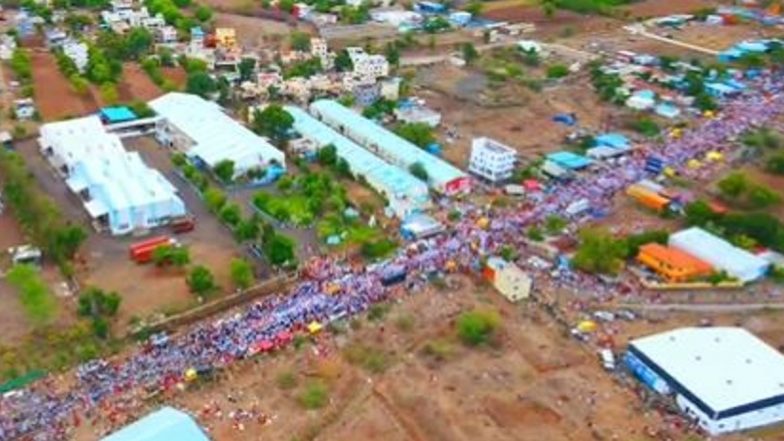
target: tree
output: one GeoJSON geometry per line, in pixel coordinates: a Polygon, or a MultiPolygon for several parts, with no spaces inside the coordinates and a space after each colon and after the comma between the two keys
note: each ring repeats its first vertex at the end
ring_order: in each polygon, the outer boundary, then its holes
{"type": "Polygon", "coordinates": [[[692,226],[704,226],[712,222],[719,221],[720,215],[715,212],[708,203],[702,200],[697,200],[688,204],[684,208],[684,212],[686,217],[687,223],[692,226]]]}
{"type": "Polygon", "coordinates": [[[350,166],[347,160],[339,156],[335,165],[335,170],[340,176],[349,177],[351,176],[351,171],[350,166]]]}
{"type": "Polygon", "coordinates": [[[544,14],[547,18],[551,18],[554,16],[557,9],[557,0],[541,0],[540,3],[542,10],[544,14]]]}
{"type": "Polygon", "coordinates": [[[80,95],[86,95],[89,91],[89,82],[83,77],[77,74],[74,74],[69,77],[69,81],[73,90],[80,95]]]}
{"type": "MultiPolygon", "coordinates": [[[[150,31],[143,27],[134,27],[127,35],[124,40],[124,55],[123,59],[133,59],[137,60],[150,52],[154,41],[154,39],[150,31]]],[[[111,54],[106,54],[111,57],[111,54]]]]}
{"type": "Polygon", "coordinates": [[[476,0],[472,0],[466,5],[464,9],[465,11],[470,13],[471,15],[475,17],[480,15],[481,14],[483,9],[483,5],[481,1],[476,0]]]}
{"type": "Polygon", "coordinates": [[[617,274],[623,265],[623,260],[628,253],[625,241],[617,239],[605,230],[599,229],[586,229],[580,232],[580,243],[572,263],[578,268],[589,273],[602,274],[617,274]]]}
{"type": "Polygon", "coordinates": [[[559,79],[564,77],[569,74],[569,70],[567,66],[560,64],[555,64],[548,67],[546,72],[547,78],[552,79],[559,79]]]}
{"type": "Polygon", "coordinates": [[[385,56],[389,64],[393,66],[399,66],[400,60],[400,55],[401,57],[400,51],[397,45],[393,42],[386,44],[385,51],[385,56]]]}
{"type": "Polygon", "coordinates": [[[203,197],[205,201],[205,204],[210,211],[214,213],[218,213],[223,207],[226,203],[227,197],[225,193],[218,189],[213,187],[210,187],[204,192],[203,197]]]}
{"type": "Polygon", "coordinates": [[[649,117],[640,117],[635,120],[630,124],[630,128],[647,137],[654,137],[658,135],[661,130],[658,124],[649,117]]]}
{"type": "Polygon", "coordinates": [[[429,175],[423,164],[420,162],[414,162],[409,168],[409,172],[415,177],[423,181],[427,181],[429,179],[429,175]]]}
{"type": "Polygon", "coordinates": [[[298,51],[307,52],[311,51],[311,38],[309,34],[304,32],[298,31],[293,31],[290,35],[290,42],[291,48],[298,51]]]}
{"type": "Polygon", "coordinates": [[[234,161],[228,159],[224,159],[217,163],[213,168],[213,173],[217,176],[219,180],[225,184],[229,184],[233,182],[235,171],[235,166],[234,161]]]}
{"type": "Polygon", "coordinates": [[[784,153],[779,153],[767,159],[766,166],[766,170],[771,173],[780,175],[784,175],[784,153]]]}
{"type": "Polygon", "coordinates": [[[333,144],[328,144],[320,149],[318,152],[318,160],[320,164],[327,166],[334,166],[338,160],[336,148],[333,144]]]}
{"type": "Polygon", "coordinates": [[[781,195],[770,188],[762,185],[752,185],[748,192],[748,201],[750,206],[755,209],[763,209],[777,204],[781,202],[781,195]]]}
{"type": "Polygon", "coordinates": [[[243,219],[235,226],[234,233],[237,240],[242,242],[247,241],[253,241],[257,239],[260,232],[258,219],[251,218],[249,219],[243,219]]]}
{"type": "Polygon", "coordinates": [[[722,195],[730,199],[736,199],[748,190],[749,187],[749,183],[746,175],[740,172],[735,172],[730,174],[717,183],[718,187],[722,195]]]}
{"type": "Polygon", "coordinates": [[[347,72],[353,70],[353,63],[347,51],[344,49],[339,51],[334,61],[334,65],[336,70],[340,72],[347,72]]]}
{"type": "Polygon", "coordinates": [[[398,126],[394,131],[397,135],[422,148],[424,148],[435,142],[436,140],[432,127],[425,123],[406,123],[398,126]]]}
{"type": "Polygon", "coordinates": [[[243,58],[240,62],[238,66],[240,77],[240,81],[247,81],[251,80],[254,71],[256,67],[256,60],[252,58],[243,58]]]}
{"type": "Polygon", "coordinates": [[[65,226],[58,227],[50,231],[50,238],[48,246],[50,252],[55,259],[60,263],[65,260],[72,259],[80,247],[87,238],[87,234],[82,227],[70,224],[63,225],[65,226]]]}
{"type": "Polygon", "coordinates": [[[48,324],[53,320],[57,312],[57,304],[55,299],[48,286],[41,276],[37,269],[29,265],[15,265],[6,273],[6,279],[18,292],[20,301],[27,317],[37,326],[48,324]]]}
{"type": "Polygon", "coordinates": [[[277,266],[290,264],[295,262],[295,244],[294,240],[282,234],[275,233],[265,240],[263,244],[263,250],[267,258],[271,264],[277,266]]]}
{"type": "Polygon", "coordinates": [[[252,125],[253,131],[261,135],[266,136],[277,142],[285,140],[294,123],[294,119],[280,104],[270,104],[264,110],[255,112],[252,125]]]}
{"type": "Polygon", "coordinates": [[[557,215],[549,215],[545,220],[545,228],[548,234],[553,235],[560,234],[564,228],[568,225],[567,221],[563,218],[557,215]]]}
{"type": "Polygon", "coordinates": [[[105,104],[109,104],[109,105],[117,103],[119,99],[119,94],[115,85],[110,82],[105,82],[100,87],[100,92],[101,98],[105,104]]]}
{"type": "Polygon", "coordinates": [[[207,6],[201,5],[196,9],[194,16],[200,21],[204,23],[212,19],[213,13],[212,9],[207,6]]]}
{"type": "Polygon", "coordinates": [[[187,278],[186,282],[191,292],[201,297],[208,295],[217,289],[217,286],[213,276],[209,269],[201,265],[198,265],[193,268],[187,278]]]}
{"type": "Polygon", "coordinates": [[[242,218],[241,209],[239,205],[232,202],[224,206],[220,211],[219,216],[222,221],[226,224],[232,226],[232,227],[238,225],[242,218]]]}
{"type": "Polygon", "coordinates": [[[232,281],[237,288],[243,290],[248,288],[253,282],[254,278],[252,265],[247,260],[239,258],[231,260],[230,267],[230,272],[232,281]]]}
{"type": "Polygon", "coordinates": [[[152,259],[156,266],[163,267],[172,266],[178,268],[183,268],[191,262],[189,247],[167,245],[156,248],[153,252],[152,259]]]}
{"type": "Polygon", "coordinates": [[[122,301],[121,296],[116,292],[107,292],[95,287],[88,287],[83,294],[79,296],[77,304],[77,314],[81,317],[95,318],[104,317],[112,317],[116,316],[122,301]]]}
{"type": "Polygon", "coordinates": [[[633,258],[639,254],[639,248],[643,245],[651,243],[658,243],[666,246],[670,234],[665,230],[651,230],[635,234],[631,234],[625,238],[627,253],[626,258],[633,258]]]}
{"type": "Polygon", "coordinates": [[[462,44],[461,49],[463,58],[468,65],[472,64],[479,56],[478,52],[473,44],[469,42],[462,44]]]}
{"type": "Polygon", "coordinates": [[[501,324],[501,319],[499,314],[493,310],[480,310],[478,309],[462,313],[458,318],[456,322],[457,332],[461,340],[467,345],[472,346],[476,346],[487,343],[501,324]]]}
{"type": "Polygon", "coordinates": [[[290,13],[292,12],[295,4],[295,0],[280,0],[278,3],[278,7],[283,11],[290,13]]]}
{"type": "Polygon", "coordinates": [[[198,71],[188,74],[186,85],[186,92],[198,95],[203,98],[207,98],[217,90],[217,84],[211,76],[205,72],[198,71]]]}

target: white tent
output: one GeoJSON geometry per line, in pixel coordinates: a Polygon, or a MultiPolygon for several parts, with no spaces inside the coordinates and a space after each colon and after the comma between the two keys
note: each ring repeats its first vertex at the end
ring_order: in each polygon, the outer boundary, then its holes
{"type": "Polygon", "coordinates": [[[693,227],[671,235],[669,239],[669,245],[694,256],[710,264],[717,269],[726,271],[730,275],[744,282],[754,281],[764,276],[771,264],[763,259],[737,247],[722,239],[700,228],[693,227]]]}

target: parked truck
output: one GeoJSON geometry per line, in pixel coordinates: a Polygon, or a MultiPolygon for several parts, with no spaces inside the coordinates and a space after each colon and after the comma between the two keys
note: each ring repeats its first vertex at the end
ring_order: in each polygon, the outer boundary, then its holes
{"type": "Polygon", "coordinates": [[[626,193],[640,204],[658,212],[662,212],[669,209],[671,202],[668,198],[656,193],[645,187],[635,184],[627,188],[626,193]]]}
{"type": "Polygon", "coordinates": [[[129,258],[138,264],[143,264],[151,262],[154,251],[160,247],[169,246],[176,244],[175,240],[167,236],[158,236],[143,241],[132,244],[129,249],[129,258]]]}

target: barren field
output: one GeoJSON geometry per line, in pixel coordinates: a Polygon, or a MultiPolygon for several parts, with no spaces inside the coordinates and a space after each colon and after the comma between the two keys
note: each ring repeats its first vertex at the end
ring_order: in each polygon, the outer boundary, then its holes
{"type": "MultiPolygon", "coordinates": [[[[719,51],[724,50],[741,41],[748,39],[753,39],[766,38],[778,35],[776,30],[752,23],[742,23],[734,25],[723,25],[715,26],[698,23],[686,25],[683,29],[670,32],[675,39],[681,41],[719,51]]],[[[658,29],[656,32],[661,34],[664,32],[658,29]]]]}
{"type": "MultiPolygon", "coordinates": [[[[272,20],[227,13],[216,13],[213,18],[216,27],[231,27],[236,30],[238,38],[238,43],[245,48],[255,48],[277,44],[286,41],[288,34],[294,29],[283,22],[272,20]]],[[[224,0],[211,0],[206,3],[237,3],[224,0]]]]}
{"type": "Polygon", "coordinates": [[[163,92],[152,81],[146,73],[141,68],[137,63],[125,63],[123,67],[123,77],[118,89],[121,102],[127,102],[136,100],[147,101],[159,97],[163,92]]]}
{"type": "Polygon", "coordinates": [[[54,57],[51,53],[34,50],[31,53],[33,79],[35,87],[35,93],[34,97],[36,105],[44,121],[56,120],[71,116],[79,116],[96,111],[98,106],[92,97],[80,95],[73,90],[67,80],[58,69],[54,57]]]}
{"type": "Polygon", "coordinates": [[[580,78],[569,79],[566,84],[536,92],[521,86],[504,86],[495,93],[499,95],[514,95],[517,105],[493,106],[479,104],[474,99],[486,91],[481,74],[473,73],[448,65],[441,65],[429,69],[420,79],[423,88],[415,91],[418,97],[426,98],[427,104],[443,113],[442,127],[456,130],[460,137],[452,143],[444,145],[443,157],[460,166],[464,166],[468,158],[471,140],[475,137],[487,136],[508,144],[519,151],[524,159],[539,153],[555,150],[564,142],[564,137],[575,129],[553,122],[551,117],[562,112],[577,114],[580,126],[597,130],[611,117],[615,109],[599,101],[586,81],[580,78]]]}
{"type": "MultiPolygon", "coordinates": [[[[20,303],[17,299],[17,295],[13,288],[6,283],[3,277],[0,277],[0,345],[12,344],[18,341],[28,333],[31,329],[20,303]]],[[[25,242],[17,222],[11,215],[7,209],[0,216],[0,274],[7,270],[9,263],[5,252],[9,247],[21,245],[25,242]]]]}

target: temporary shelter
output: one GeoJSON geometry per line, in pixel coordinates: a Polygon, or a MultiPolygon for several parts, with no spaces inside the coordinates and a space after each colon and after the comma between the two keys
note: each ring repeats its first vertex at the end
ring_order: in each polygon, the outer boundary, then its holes
{"type": "Polygon", "coordinates": [[[626,150],[631,147],[631,143],[627,137],[619,133],[605,133],[595,136],[595,145],[608,147],[620,150],[626,150]]]}
{"type": "Polygon", "coordinates": [[[625,359],[626,364],[634,375],[658,393],[674,394],[674,401],[684,414],[698,423],[701,428],[713,435],[745,430],[778,423],[784,420],[784,355],[743,328],[723,327],[705,327],[701,328],[682,328],[644,337],[631,341],[625,359]]]}
{"type": "Polygon", "coordinates": [[[105,437],[100,441],[170,441],[174,440],[181,441],[209,441],[209,439],[193,419],[185,413],[171,407],[164,407],[159,410],[150,414],[110,435],[105,437]]]}
{"type": "Polygon", "coordinates": [[[698,227],[693,227],[673,234],[669,238],[668,244],[672,247],[688,253],[720,270],[724,270],[730,275],[744,282],[754,281],[764,276],[771,264],[763,259],[737,247],[722,239],[698,227]]]}
{"type": "Polygon", "coordinates": [[[444,225],[432,217],[419,213],[415,213],[405,218],[401,226],[401,235],[408,240],[412,240],[426,238],[440,233],[445,230],[444,225]]]}
{"type": "Polygon", "coordinates": [[[563,168],[573,170],[579,170],[587,167],[592,164],[593,161],[583,156],[567,151],[561,151],[557,152],[551,153],[546,156],[547,160],[563,168]]]}

